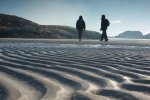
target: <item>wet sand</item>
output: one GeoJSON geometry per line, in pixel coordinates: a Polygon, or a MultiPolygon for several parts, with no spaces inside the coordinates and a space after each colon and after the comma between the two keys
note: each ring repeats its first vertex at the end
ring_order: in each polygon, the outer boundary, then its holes
{"type": "Polygon", "coordinates": [[[97,40],[83,40],[81,43],[76,40],[59,40],[21,39],[0,39],[0,100],[149,100],[150,98],[150,44],[149,40],[111,40],[107,43],[108,42],[101,42],[97,40]]]}

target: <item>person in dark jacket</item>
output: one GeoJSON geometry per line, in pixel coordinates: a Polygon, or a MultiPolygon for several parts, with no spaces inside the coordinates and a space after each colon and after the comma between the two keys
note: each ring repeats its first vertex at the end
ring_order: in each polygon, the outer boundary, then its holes
{"type": "Polygon", "coordinates": [[[79,16],[79,18],[76,23],[76,28],[78,31],[79,36],[79,40],[80,42],[82,38],[82,34],[83,30],[85,31],[86,26],[82,16],[79,16]]]}
{"type": "Polygon", "coordinates": [[[105,15],[102,15],[101,22],[101,27],[100,31],[102,31],[101,39],[100,39],[102,42],[105,37],[105,41],[108,42],[107,31],[106,33],[107,29],[107,28],[109,25],[110,24],[108,19],[105,18],[105,15]]]}

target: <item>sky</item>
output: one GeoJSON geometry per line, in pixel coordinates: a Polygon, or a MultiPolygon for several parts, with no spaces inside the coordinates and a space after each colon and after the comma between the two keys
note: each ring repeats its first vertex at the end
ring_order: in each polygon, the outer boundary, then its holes
{"type": "Polygon", "coordinates": [[[115,36],[122,32],[129,30],[132,31],[140,31],[144,34],[150,33],[150,8],[149,3],[150,5],[150,0],[0,0],[0,13],[2,13],[19,16],[37,23],[43,25],[64,25],[74,27],[76,26],[76,22],[79,16],[82,15],[84,20],[86,24],[86,29],[89,30],[100,32],[101,14],[105,14],[107,19],[110,21],[110,25],[108,28],[108,36],[115,36]]]}

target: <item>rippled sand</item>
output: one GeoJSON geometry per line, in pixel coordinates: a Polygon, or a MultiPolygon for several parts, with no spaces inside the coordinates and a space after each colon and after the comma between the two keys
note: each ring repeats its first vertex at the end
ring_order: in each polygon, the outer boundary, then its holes
{"type": "Polygon", "coordinates": [[[135,42],[130,43],[126,40],[126,44],[122,44],[118,41],[114,41],[106,43],[102,43],[98,41],[87,41],[79,42],[74,40],[69,42],[69,40],[64,42],[63,40],[59,41],[39,40],[22,40],[2,39],[0,42],[0,100],[150,100],[150,49],[149,44],[142,41],[143,40],[139,41],[141,44],[135,42]]]}

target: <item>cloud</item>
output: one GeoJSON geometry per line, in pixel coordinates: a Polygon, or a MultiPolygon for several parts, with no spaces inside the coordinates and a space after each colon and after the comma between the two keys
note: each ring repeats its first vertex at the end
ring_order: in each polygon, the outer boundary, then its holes
{"type": "Polygon", "coordinates": [[[125,32],[127,30],[121,30],[117,32],[119,34],[125,32]]]}
{"type": "Polygon", "coordinates": [[[114,20],[109,22],[113,23],[111,24],[121,24],[123,22],[120,20],[114,20]]]}
{"type": "Polygon", "coordinates": [[[150,32],[150,30],[148,30],[144,33],[149,34],[150,32]]]}
{"type": "Polygon", "coordinates": [[[100,25],[100,22],[98,22],[97,25],[100,25]]]}

